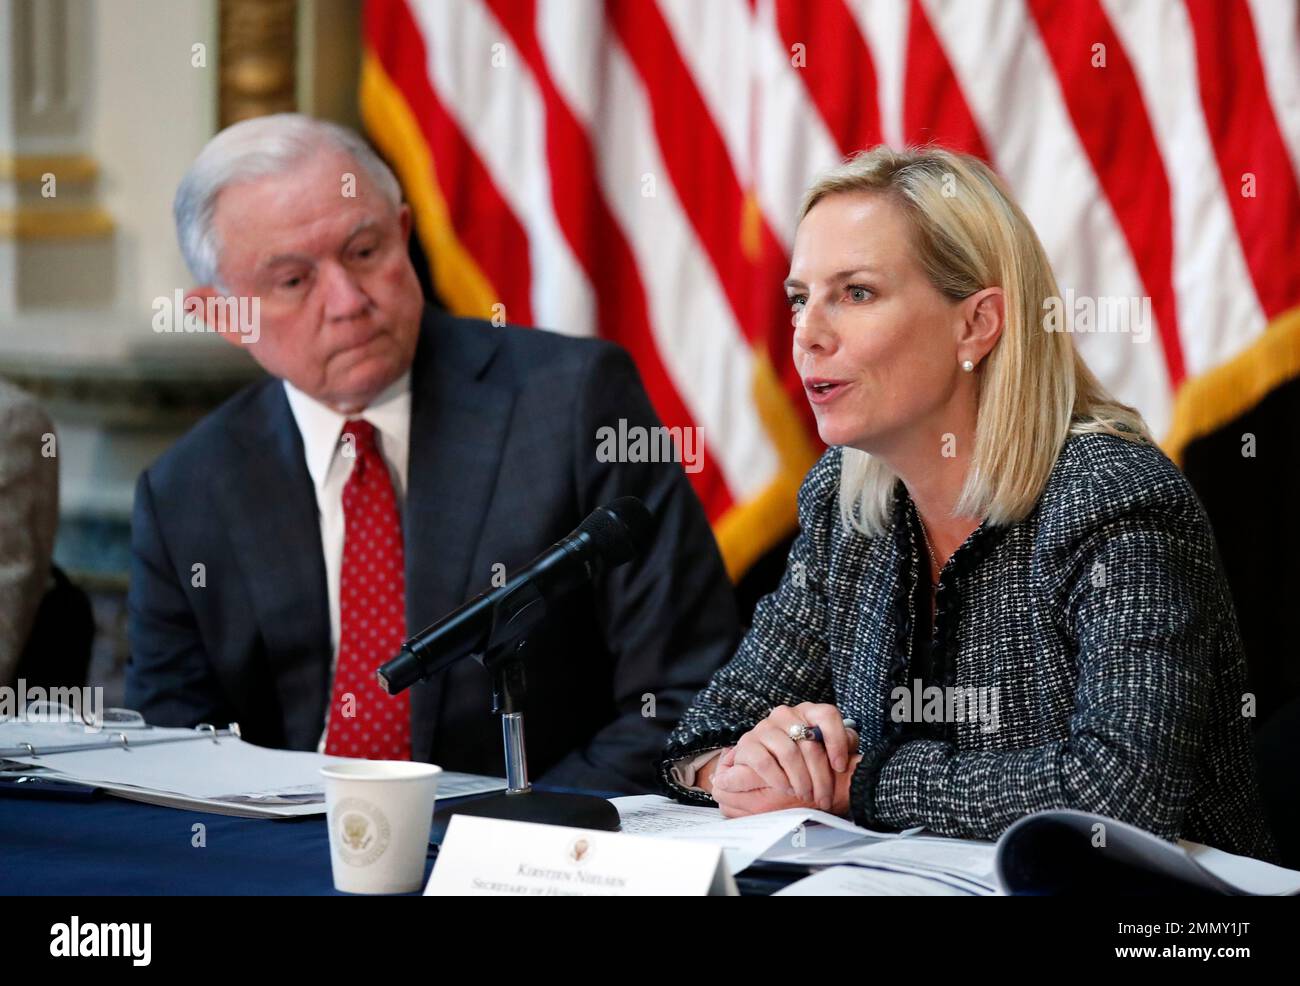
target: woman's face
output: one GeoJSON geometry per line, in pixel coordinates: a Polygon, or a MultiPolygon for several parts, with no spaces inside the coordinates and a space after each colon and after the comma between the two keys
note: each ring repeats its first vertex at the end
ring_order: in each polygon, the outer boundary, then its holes
{"type": "Polygon", "coordinates": [[[915,441],[940,443],[943,423],[959,383],[957,340],[963,320],[962,303],[949,300],[930,284],[913,255],[910,230],[902,210],[885,194],[869,193],[837,193],[820,200],[798,226],[786,290],[794,313],[794,359],[817,421],[821,439],[829,445],[844,445],[879,454],[915,441]]]}

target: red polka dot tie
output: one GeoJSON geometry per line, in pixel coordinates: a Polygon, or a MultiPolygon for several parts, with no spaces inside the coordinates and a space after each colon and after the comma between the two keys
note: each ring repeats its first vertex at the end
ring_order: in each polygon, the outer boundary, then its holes
{"type": "Polygon", "coordinates": [[[340,583],[340,634],[325,750],[325,754],[374,759],[410,760],[410,692],[390,697],[376,681],[375,669],[397,655],[405,635],[404,596],[404,550],[396,498],[390,475],[378,449],[374,425],[358,420],[345,423],[342,453],[356,458],[342,495],[345,530],[340,583]]]}

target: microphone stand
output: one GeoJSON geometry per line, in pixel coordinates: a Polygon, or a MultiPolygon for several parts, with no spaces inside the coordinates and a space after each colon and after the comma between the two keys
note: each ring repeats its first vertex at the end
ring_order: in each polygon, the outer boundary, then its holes
{"type": "Polygon", "coordinates": [[[524,735],[524,705],[526,686],[524,659],[529,644],[526,636],[509,646],[489,648],[485,653],[473,655],[493,676],[493,712],[501,715],[507,785],[507,791],[439,809],[434,813],[430,840],[441,844],[452,815],[459,814],[612,831],[619,829],[619,815],[609,800],[590,795],[534,791],[529,780],[524,735]]]}

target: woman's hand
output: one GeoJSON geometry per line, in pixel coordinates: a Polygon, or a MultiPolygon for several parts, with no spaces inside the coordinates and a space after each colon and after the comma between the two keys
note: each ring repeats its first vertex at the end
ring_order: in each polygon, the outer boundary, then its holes
{"type": "MultiPolygon", "coordinates": [[[[725,817],[729,818],[797,807],[821,808],[820,806],[800,798],[790,789],[777,789],[769,787],[763,779],[749,767],[734,763],[735,748],[730,748],[708,765],[713,768],[710,780],[711,794],[725,817]]],[[[848,770],[834,773],[834,791],[829,812],[844,817],[850,815],[850,790],[853,774],[862,756],[856,754],[850,758],[848,770]]]]}
{"type": "Polygon", "coordinates": [[[848,784],[856,764],[857,733],[844,726],[843,718],[835,705],[804,703],[796,707],[779,706],[740,739],[737,745],[709,764],[715,768],[711,778],[713,795],[725,813],[746,814],[802,805],[832,812],[842,805],[846,811],[848,784]],[[791,739],[790,726],[819,726],[824,742],[791,739]]]}
{"type": "Polygon", "coordinates": [[[725,817],[729,818],[780,810],[803,805],[791,789],[771,789],[761,777],[750,768],[735,763],[735,747],[727,749],[722,756],[712,762],[717,767],[712,776],[711,794],[725,817]]]}

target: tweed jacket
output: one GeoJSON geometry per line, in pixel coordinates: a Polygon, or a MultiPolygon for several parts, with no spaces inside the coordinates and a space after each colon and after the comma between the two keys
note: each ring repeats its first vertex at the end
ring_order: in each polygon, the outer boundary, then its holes
{"type": "Polygon", "coordinates": [[[46,437],[55,431],[50,419],[35,399],[6,381],[0,379],[0,686],[13,686],[43,598],[51,584],[51,561],[58,521],[59,474],[57,457],[43,454],[46,437]]]}
{"type": "Polygon", "coordinates": [[[1271,861],[1276,853],[1260,804],[1244,704],[1245,662],[1234,611],[1206,514],[1185,478],[1157,447],[1112,435],[1089,433],[1067,439],[1032,514],[1011,526],[980,525],[945,564],[936,590],[933,634],[929,622],[930,589],[917,513],[902,481],[895,484],[892,518],[883,534],[868,537],[841,523],[838,502],[842,449],[829,449],[807,476],[798,496],[799,530],[778,589],[761,601],[736,655],[714,675],[670,736],[658,773],[670,795],[686,803],[712,803],[704,792],[675,783],[672,762],[734,743],[778,704],[832,703],[859,724],[861,761],[851,781],[851,815],[857,823],[881,831],[920,825],[948,836],[995,839],[1015,820],[1037,810],[1067,808],[1093,812],[1139,826],[1165,839],[1183,838],[1271,861]],[[914,694],[942,698],[921,709],[914,694]]]}

